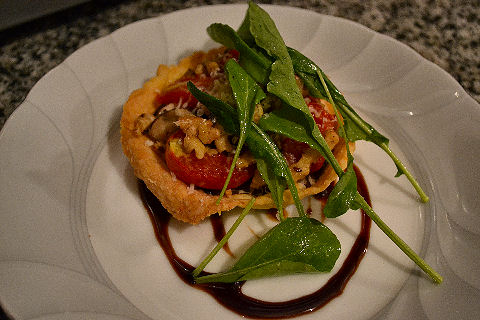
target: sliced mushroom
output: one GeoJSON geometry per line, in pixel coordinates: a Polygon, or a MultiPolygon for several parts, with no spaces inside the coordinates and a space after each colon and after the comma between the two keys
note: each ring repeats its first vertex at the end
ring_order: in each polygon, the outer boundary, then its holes
{"type": "Polygon", "coordinates": [[[167,111],[158,116],[151,126],[148,131],[148,135],[153,139],[158,142],[165,143],[165,142],[169,135],[176,131],[179,127],[174,123],[182,117],[189,115],[191,115],[191,112],[185,109],[172,109],[174,110],[167,111]]]}

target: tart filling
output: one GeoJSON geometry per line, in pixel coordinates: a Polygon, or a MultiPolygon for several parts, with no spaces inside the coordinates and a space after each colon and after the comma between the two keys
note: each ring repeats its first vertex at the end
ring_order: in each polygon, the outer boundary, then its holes
{"type": "MultiPolygon", "coordinates": [[[[181,61],[177,66],[160,65],[155,76],[131,94],[124,106],[121,122],[121,139],[124,152],[130,161],[136,176],[141,179],[175,218],[194,224],[214,213],[225,211],[238,207],[245,207],[252,197],[256,197],[254,208],[262,209],[275,208],[274,203],[263,180],[258,172],[254,158],[245,145],[236,163],[227,191],[219,204],[215,203],[227,177],[239,137],[227,134],[205,106],[196,100],[185,86],[189,80],[198,88],[235,107],[235,100],[223,67],[229,59],[238,59],[238,52],[222,47],[206,52],[197,52],[181,61]]],[[[279,135],[271,135],[288,164],[301,198],[322,192],[338,177],[319,153],[304,144],[279,135]]],[[[313,117],[326,141],[342,168],[347,166],[347,155],[345,144],[337,133],[338,125],[332,106],[327,101],[311,97],[298,78],[297,84],[313,117]]],[[[276,97],[268,95],[266,99],[255,106],[254,122],[258,122],[262,115],[279,107],[281,103],[276,97]]],[[[284,205],[293,203],[290,191],[285,190],[284,195],[284,205]]],[[[350,143],[350,151],[353,152],[354,144],[350,143]]]]}

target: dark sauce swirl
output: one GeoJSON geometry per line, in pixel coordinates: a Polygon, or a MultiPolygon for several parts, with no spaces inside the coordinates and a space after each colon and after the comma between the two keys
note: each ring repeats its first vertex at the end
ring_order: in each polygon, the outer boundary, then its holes
{"type": "MultiPolygon", "coordinates": [[[[156,197],[146,188],[144,184],[140,183],[141,196],[145,205],[148,210],[155,228],[157,238],[169,261],[176,273],[184,282],[193,287],[207,292],[221,304],[232,311],[244,317],[269,319],[294,317],[317,310],[342,293],[345,287],[357,268],[366,252],[369,240],[371,221],[362,211],[361,229],[354,244],[339,271],[332,276],[326,284],[313,293],[292,300],[281,302],[269,302],[256,299],[243,294],[241,288],[245,282],[238,282],[230,284],[220,283],[195,284],[191,274],[194,268],[177,255],[169,238],[168,225],[171,216],[163,207],[156,197]]],[[[360,170],[355,166],[355,170],[358,180],[357,186],[360,193],[371,206],[371,202],[366,184],[360,170]]],[[[213,223],[214,229],[223,228],[218,219],[213,223]]],[[[320,197],[329,197],[327,192],[320,197]]],[[[209,274],[203,271],[202,275],[209,274]]]]}

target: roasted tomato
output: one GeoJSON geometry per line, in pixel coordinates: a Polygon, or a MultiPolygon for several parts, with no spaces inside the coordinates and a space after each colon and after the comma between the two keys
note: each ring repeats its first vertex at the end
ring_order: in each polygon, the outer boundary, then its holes
{"type": "Polygon", "coordinates": [[[337,123],[336,116],[333,114],[331,114],[324,108],[319,99],[312,99],[308,104],[309,109],[322,135],[327,131],[336,129],[337,123]]]}
{"type": "MultiPolygon", "coordinates": [[[[337,125],[337,121],[335,116],[326,111],[318,99],[312,99],[308,104],[309,109],[321,133],[324,134],[326,131],[335,129],[337,125]]],[[[282,141],[282,152],[287,161],[288,164],[292,164],[298,162],[303,154],[309,147],[307,144],[300,142],[287,138],[282,141]]],[[[316,162],[311,164],[310,172],[315,172],[321,169],[325,161],[324,157],[320,157],[316,162]]]]}
{"type": "Polygon", "coordinates": [[[171,103],[185,105],[187,109],[193,109],[197,104],[197,99],[191,94],[187,88],[187,82],[192,81],[196,86],[202,90],[209,90],[213,85],[213,78],[204,76],[196,76],[198,77],[187,78],[183,79],[177,86],[161,95],[156,98],[157,105],[166,105],[171,103]]]}
{"type": "MultiPolygon", "coordinates": [[[[170,171],[174,173],[177,178],[188,184],[192,184],[198,187],[211,190],[221,190],[226,180],[233,158],[222,153],[218,153],[214,155],[205,154],[202,159],[198,159],[193,152],[189,154],[184,153],[181,146],[181,140],[184,135],[182,131],[176,131],[168,140],[165,153],[165,157],[166,163],[170,171]]],[[[256,166],[250,166],[243,169],[235,169],[227,188],[235,188],[240,186],[252,178],[256,166]]]]}

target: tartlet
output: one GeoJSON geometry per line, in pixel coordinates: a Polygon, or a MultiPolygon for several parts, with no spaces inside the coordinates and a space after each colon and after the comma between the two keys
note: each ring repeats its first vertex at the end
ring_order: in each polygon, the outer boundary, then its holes
{"type": "MultiPolygon", "coordinates": [[[[184,79],[189,79],[191,74],[196,75],[203,72],[210,76],[214,73],[223,72],[215,68],[214,61],[219,63],[226,58],[235,58],[229,49],[223,47],[204,52],[197,52],[181,60],[178,65],[169,66],[160,65],[157,70],[156,76],[147,81],[142,88],[135,90],[124,105],[120,124],[121,130],[121,140],[123,151],[129,160],[136,176],[143,181],[150,191],[157,197],[168,212],[175,218],[195,225],[212,214],[228,211],[236,207],[245,207],[253,196],[257,197],[253,208],[260,209],[276,208],[267,188],[253,190],[248,183],[239,188],[228,189],[221,201],[217,205],[218,192],[198,187],[191,183],[185,182],[178,178],[169,168],[165,159],[165,148],[171,133],[181,127],[176,128],[178,121],[186,112],[190,112],[195,117],[199,114],[185,108],[185,102],[166,106],[158,102],[160,97],[174,88],[184,79]],[[149,132],[153,122],[161,115],[165,115],[166,111],[173,115],[173,121],[169,123],[169,127],[154,137],[149,132]]],[[[326,164],[313,176],[308,173],[295,180],[300,198],[317,194],[325,190],[338,177],[330,165],[326,164]]],[[[347,152],[343,140],[331,129],[326,135],[326,139],[341,167],[345,168],[347,164],[347,152]]],[[[287,188],[284,193],[284,205],[294,203],[290,192],[287,188]]],[[[291,164],[292,172],[295,176],[299,169],[291,164]]],[[[256,180],[257,186],[262,184],[258,182],[259,175],[255,174],[252,180],[256,180]]],[[[350,151],[353,152],[355,144],[349,143],[350,151]]],[[[321,101],[329,108],[328,103],[321,101]]]]}

